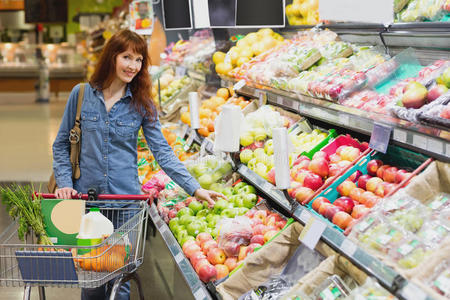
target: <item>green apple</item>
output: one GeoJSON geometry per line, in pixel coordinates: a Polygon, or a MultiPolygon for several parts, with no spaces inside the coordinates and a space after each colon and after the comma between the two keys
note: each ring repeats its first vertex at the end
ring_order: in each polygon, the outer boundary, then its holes
{"type": "Polygon", "coordinates": [[[237,214],[240,216],[244,215],[249,209],[246,207],[240,207],[236,208],[237,210],[237,214]]]}
{"type": "Polygon", "coordinates": [[[247,184],[247,183],[241,181],[242,182],[237,183],[234,187],[233,190],[234,188],[234,193],[236,193],[242,188],[248,185],[247,184]]]}
{"type": "Polygon", "coordinates": [[[258,148],[256,149],[255,149],[253,153],[255,158],[256,158],[258,162],[261,162],[264,156],[265,158],[266,154],[264,148],[258,148]]]}
{"type": "Polygon", "coordinates": [[[185,226],[195,220],[195,217],[190,215],[184,215],[180,217],[179,224],[185,226]]]}
{"type": "Polygon", "coordinates": [[[215,214],[212,212],[210,212],[206,217],[206,222],[210,223],[216,215],[217,214],[215,214]]]}
{"type": "Polygon", "coordinates": [[[211,176],[212,180],[212,182],[216,182],[220,180],[221,178],[222,180],[223,174],[219,171],[214,172],[211,176]]]}
{"type": "MultiPolygon", "coordinates": [[[[216,182],[216,183],[211,184],[210,189],[211,190],[221,193],[222,193],[223,189],[223,184],[219,183],[216,182]]],[[[214,178],[214,173],[213,175],[213,180],[214,178]]]]}
{"type": "Polygon", "coordinates": [[[234,218],[237,214],[237,211],[233,208],[226,208],[228,209],[224,209],[221,213],[221,216],[230,218],[234,218]]]}
{"type": "Polygon", "coordinates": [[[255,128],[254,131],[254,137],[256,141],[263,141],[267,138],[267,134],[264,128],[255,128]]]}
{"type": "Polygon", "coordinates": [[[232,187],[227,187],[223,189],[222,192],[226,197],[229,197],[233,195],[234,193],[234,191],[232,187]]]}
{"type": "Polygon", "coordinates": [[[273,144],[273,140],[272,139],[265,141],[264,149],[266,154],[268,155],[272,155],[274,152],[273,144]]]}
{"type": "Polygon", "coordinates": [[[254,194],[248,194],[243,197],[243,207],[245,207],[249,209],[255,206],[257,200],[257,196],[254,194]]]}
{"type": "MultiPolygon", "coordinates": [[[[209,213],[210,211],[208,209],[201,209],[201,210],[197,212],[196,216],[199,217],[206,217],[209,213]]],[[[203,208],[203,204],[202,207],[203,208]]]]}
{"type": "Polygon", "coordinates": [[[169,221],[169,227],[173,232],[173,228],[174,226],[179,224],[179,218],[177,217],[173,218],[169,221]]]}
{"type": "Polygon", "coordinates": [[[180,218],[185,215],[188,215],[193,216],[194,214],[194,212],[189,207],[185,207],[183,208],[178,211],[176,216],[179,218],[180,218]]]}
{"type": "Polygon", "coordinates": [[[246,164],[253,158],[253,154],[252,150],[248,149],[245,149],[240,152],[240,159],[241,163],[246,164]]]}
{"type": "Polygon", "coordinates": [[[254,141],[254,138],[252,134],[247,132],[247,133],[242,134],[240,137],[240,144],[244,147],[251,145],[254,141]]]}
{"type": "Polygon", "coordinates": [[[198,212],[203,209],[203,204],[197,201],[193,201],[188,205],[188,209],[189,208],[193,211],[194,215],[197,215],[198,212]]]}
{"type": "Polygon", "coordinates": [[[254,187],[250,185],[247,185],[245,186],[240,189],[239,188],[239,193],[242,194],[256,194],[256,190],[255,187],[254,187]]]}
{"type": "Polygon", "coordinates": [[[258,162],[256,158],[252,158],[248,163],[247,166],[249,169],[253,171],[256,167],[256,165],[258,162]]]}
{"type": "Polygon", "coordinates": [[[199,177],[203,174],[205,174],[207,171],[207,167],[203,164],[200,163],[200,164],[195,165],[193,168],[193,170],[194,176],[198,178],[199,177]]]}
{"type": "Polygon", "coordinates": [[[215,214],[221,214],[221,213],[224,209],[228,208],[229,204],[229,202],[223,199],[217,200],[214,206],[213,210],[215,214]]]}
{"type": "Polygon", "coordinates": [[[212,176],[209,174],[202,174],[198,179],[199,184],[204,188],[207,189],[209,189],[210,185],[214,182],[212,176]]]}
{"type": "Polygon", "coordinates": [[[238,195],[235,201],[234,200],[235,207],[243,207],[244,205],[244,197],[242,195],[238,195]]]}
{"type": "Polygon", "coordinates": [[[221,173],[222,175],[223,176],[224,176],[231,172],[232,171],[232,167],[231,163],[227,162],[225,162],[221,164],[217,171],[221,173]]]}
{"type": "Polygon", "coordinates": [[[204,209],[209,209],[209,203],[207,201],[203,201],[203,205],[204,209]]]}
{"type": "Polygon", "coordinates": [[[204,231],[206,227],[204,223],[196,220],[187,225],[186,229],[188,234],[195,237],[197,236],[197,234],[204,231]]]}
{"type": "Polygon", "coordinates": [[[213,170],[215,170],[217,167],[219,163],[218,159],[217,159],[213,157],[209,158],[211,159],[208,159],[206,163],[207,167],[213,170]]]}
{"type": "Polygon", "coordinates": [[[183,239],[184,238],[188,236],[188,234],[187,230],[184,229],[179,231],[178,232],[176,236],[177,241],[180,243],[183,239]]]}
{"type": "Polygon", "coordinates": [[[264,163],[258,162],[256,165],[255,173],[259,175],[260,177],[265,178],[267,177],[267,173],[268,173],[267,167],[264,163]]]}
{"type": "Polygon", "coordinates": [[[213,230],[212,228],[211,235],[214,239],[218,236],[218,234],[219,229],[218,228],[214,228],[213,230]]]}
{"type": "Polygon", "coordinates": [[[183,246],[183,245],[186,241],[193,240],[195,241],[195,237],[194,237],[190,235],[183,237],[180,243],[181,246],[183,246]]]}
{"type": "Polygon", "coordinates": [[[184,226],[180,224],[177,224],[173,226],[171,230],[176,238],[177,235],[178,233],[179,232],[183,230],[185,230],[185,226],[184,226]]]}

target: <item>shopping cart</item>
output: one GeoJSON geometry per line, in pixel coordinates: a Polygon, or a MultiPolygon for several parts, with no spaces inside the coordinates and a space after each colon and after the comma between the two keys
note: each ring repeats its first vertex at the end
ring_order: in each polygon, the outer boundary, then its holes
{"type": "MultiPolygon", "coordinates": [[[[18,223],[12,223],[0,236],[0,286],[13,287],[24,286],[24,299],[30,299],[31,287],[38,287],[40,300],[45,300],[45,287],[95,288],[115,279],[110,298],[114,299],[119,287],[127,281],[132,280],[136,281],[140,299],[144,299],[140,280],[136,270],[143,263],[147,225],[148,210],[150,199],[145,195],[98,195],[91,194],[80,194],[75,198],[85,200],[87,210],[91,207],[100,207],[100,212],[113,222],[115,230],[113,234],[104,238],[100,244],[93,246],[74,246],[63,245],[45,246],[36,244],[32,236],[28,236],[24,244],[17,239],[18,223]],[[140,200],[138,202],[129,200],[140,200]]],[[[55,199],[54,194],[39,194],[45,199],[55,199]]]]}

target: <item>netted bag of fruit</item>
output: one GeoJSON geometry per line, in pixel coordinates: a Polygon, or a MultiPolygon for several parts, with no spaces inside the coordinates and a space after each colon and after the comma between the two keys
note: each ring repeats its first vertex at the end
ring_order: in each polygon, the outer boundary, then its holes
{"type": "Polygon", "coordinates": [[[224,181],[228,180],[232,172],[232,167],[230,162],[224,159],[211,155],[207,155],[209,156],[204,156],[196,160],[185,161],[185,165],[190,174],[196,178],[201,186],[206,189],[209,189],[211,185],[220,181],[224,181]]]}
{"type": "Polygon", "coordinates": [[[239,254],[241,244],[245,246],[250,244],[250,240],[253,235],[253,231],[251,225],[251,221],[248,217],[244,216],[240,216],[233,218],[225,218],[220,221],[218,225],[218,235],[217,239],[219,248],[223,249],[227,257],[237,257],[239,254]]]}

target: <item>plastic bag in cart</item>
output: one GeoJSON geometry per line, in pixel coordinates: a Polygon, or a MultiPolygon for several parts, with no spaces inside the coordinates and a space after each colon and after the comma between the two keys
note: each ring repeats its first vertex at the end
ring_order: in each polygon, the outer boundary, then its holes
{"type": "Polygon", "coordinates": [[[251,225],[251,221],[248,217],[244,216],[239,216],[232,219],[230,218],[226,218],[221,220],[218,226],[219,228],[219,234],[217,239],[219,248],[223,249],[227,257],[234,257],[238,256],[241,245],[248,245],[253,235],[253,230],[251,225]]]}

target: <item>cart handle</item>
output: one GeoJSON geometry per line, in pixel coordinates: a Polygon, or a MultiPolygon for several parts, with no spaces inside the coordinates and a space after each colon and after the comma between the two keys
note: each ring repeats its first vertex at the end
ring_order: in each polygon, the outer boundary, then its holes
{"type": "MultiPolygon", "coordinates": [[[[148,201],[150,205],[153,203],[153,198],[151,195],[147,194],[136,195],[118,194],[98,194],[96,200],[127,200],[144,201],[148,201]]],[[[49,193],[42,193],[34,192],[34,195],[38,197],[40,196],[45,199],[56,199],[56,198],[55,194],[49,193]]],[[[88,194],[84,194],[80,193],[75,196],[72,197],[72,199],[77,199],[88,200],[89,198],[88,194]]]]}

